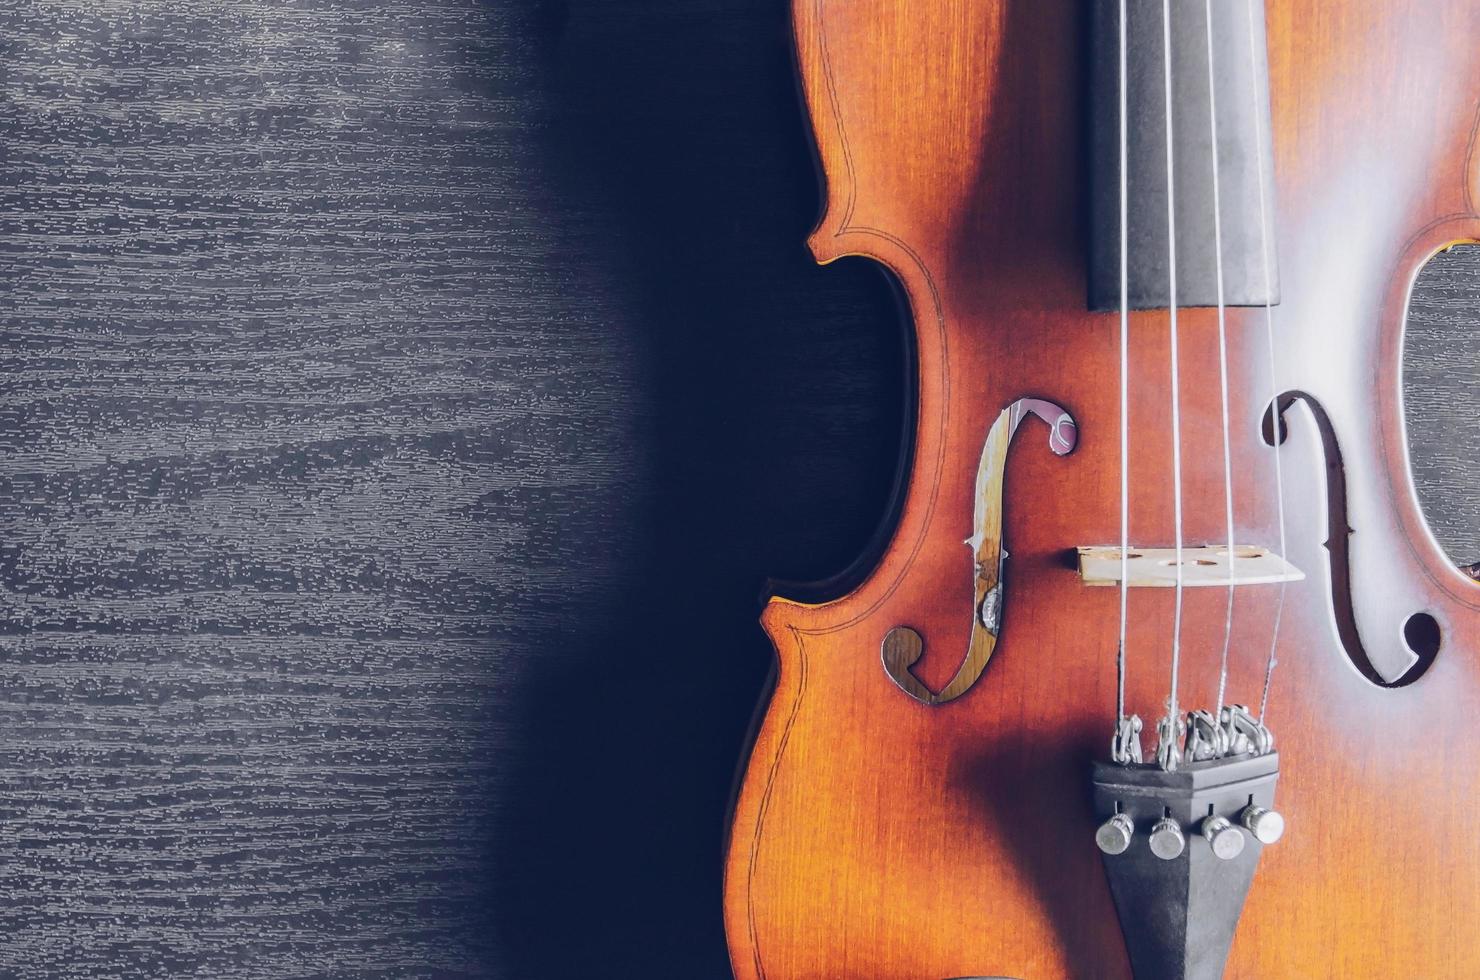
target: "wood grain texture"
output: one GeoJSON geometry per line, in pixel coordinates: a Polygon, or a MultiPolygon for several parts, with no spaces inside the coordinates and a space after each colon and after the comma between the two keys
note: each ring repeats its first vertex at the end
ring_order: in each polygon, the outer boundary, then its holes
{"type": "Polygon", "coordinates": [[[872,269],[815,270],[801,244],[816,201],[780,7],[750,2],[539,3],[26,1],[0,10],[6,64],[1,110],[4,392],[0,399],[0,869],[0,973],[7,977],[235,976],[705,977],[727,973],[718,906],[723,821],[736,758],[768,663],[754,600],[765,574],[827,575],[862,548],[882,512],[897,456],[899,345],[891,295],[872,269]]]}
{"type": "MultiPolygon", "coordinates": [[[[856,262],[818,271],[801,245],[818,200],[794,87],[786,6],[774,0],[643,0],[606,2],[21,0],[0,9],[3,48],[0,404],[0,973],[8,977],[721,977],[728,973],[719,923],[719,860],[732,768],[770,657],[752,601],[764,575],[821,578],[861,552],[884,508],[898,450],[902,357],[893,298],[879,275],[856,262]]],[[[1436,503],[1431,519],[1463,546],[1479,437],[1453,357],[1474,350],[1460,332],[1480,267],[1471,259],[1444,275],[1418,357],[1447,455],[1419,475],[1436,503]]]]}
{"type": "MultiPolygon", "coordinates": [[[[1086,313],[1082,230],[1084,4],[1005,1],[984,6],[967,0],[794,0],[799,65],[827,185],[827,207],[809,242],[819,261],[866,254],[899,277],[917,337],[914,455],[895,533],[868,577],[821,602],[777,595],[762,616],[777,651],[779,682],[758,732],[735,812],[726,879],[726,927],[736,974],[742,978],[1129,977],[1129,967],[1093,838],[1097,818],[1085,799],[1090,761],[1105,757],[1116,722],[1116,591],[1083,587],[1064,555],[1119,531],[1115,316],[1086,313]],[[1079,421],[1081,448],[1065,462],[1023,452],[1009,459],[1006,486],[1030,489],[1004,509],[1012,555],[1003,631],[987,672],[966,697],[936,709],[901,695],[879,663],[880,641],[904,624],[924,640],[916,676],[933,687],[953,670],[970,625],[960,543],[970,527],[973,462],[996,413],[1025,394],[1057,400],[1079,421]]],[[[1480,953],[1476,938],[1451,924],[1480,917],[1480,850],[1451,829],[1468,819],[1480,782],[1465,764],[1477,736],[1480,591],[1431,535],[1408,465],[1403,400],[1404,325],[1413,278],[1437,249],[1479,238],[1480,61],[1468,40],[1480,32],[1478,8],[1458,0],[1357,4],[1270,0],[1270,60],[1282,305],[1273,312],[1275,357],[1266,356],[1262,310],[1227,312],[1235,539],[1279,542],[1288,516],[1288,558],[1309,574],[1287,589],[1240,589],[1230,636],[1230,699],[1258,705],[1281,594],[1284,602],[1269,720],[1280,741],[1280,805],[1293,830],[1264,856],[1229,959],[1228,977],[1467,977],[1480,953]],[[1298,405],[1281,446],[1285,510],[1277,514],[1275,454],[1260,433],[1269,404],[1298,405]]],[[[1131,541],[1143,546],[1226,542],[1217,313],[1182,310],[1180,356],[1164,312],[1130,316],[1131,541]],[[1174,507],[1172,358],[1182,378],[1180,505],[1174,507]]],[[[1127,706],[1154,725],[1165,711],[1213,707],[1227,606],[1217,590],[1194,590],[1175,612],[1169,590],[1136,590],[1129,616],[1127,706]],[[1184,656],[1174,667],[1174,622],[1184,656]]]]}

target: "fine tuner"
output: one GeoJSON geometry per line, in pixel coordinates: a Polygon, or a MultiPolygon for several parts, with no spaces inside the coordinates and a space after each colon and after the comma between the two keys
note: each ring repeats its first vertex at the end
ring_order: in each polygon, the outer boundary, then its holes
{"type": "MultiPolygon", "coordinates": [[[[1237,813],[1237,824],[1223,816],[1211,815],[1203,818],[1197,824],[1199,836],[1206,840],[1215,856],[1223,860],[1230,860],[1242,853],[1244,846],[1244,831],[1261,844],[1276,844],[1284,834],[1284,819],[1278,812],[1249,803],[1237,813]]],[[[1147,835],[1148,848],[1161,860],[1174,860],[1184,853],[1186,838],[1182,827],[1174,818],[1164,816],[1151,827],[1147,835]]],[[[1096,845],[1107,855],[1122,855],[1131,847],[1136,831],[1134,820],[1124,813],[1116,813],[1104,822],[1096,832],[1096,845]]]]}

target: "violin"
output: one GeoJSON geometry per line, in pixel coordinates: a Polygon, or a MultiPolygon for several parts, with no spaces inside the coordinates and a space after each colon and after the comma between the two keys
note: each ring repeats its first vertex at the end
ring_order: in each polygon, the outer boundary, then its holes
{"type": "Polygon", "coordinates": [[[793,0],[798,67],[825,185],[823,214],[808,244],[819,262],[864,255],[889,271],[908,309],[914,389],[907,464],[886,542],[852,590],[823,602],[772,597],[761,616],[778,668],[740,780],[728,843],[723,914],[737,978],[1161,978],[1472,977],[1480,967],[1480,584],[1449,562],[1424,521],[1410,473],[1400,387],[1407,302],[1416,274],[1436,252],[1480,236],[1480,4],[1466,0],[793,0]]]}

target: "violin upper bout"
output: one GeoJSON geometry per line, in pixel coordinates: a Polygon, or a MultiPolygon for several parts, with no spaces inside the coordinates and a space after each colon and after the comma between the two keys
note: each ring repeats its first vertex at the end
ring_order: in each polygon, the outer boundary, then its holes
{"type": "MultiPolygon", "coordinates": [[[[1083,308],[1083,264],[1035,276],[1043,257],[1074,238],[1077,115],[1043,112],[1044,105],[1074,105],[1079,93],[1077,5],[948,0],[792,0],[798,68],[824,186],[822,214],[807,244],[820,263],[861,255],[885,265],[899,286],[912,330],[914,416],[906,471],[890,514],[891,537],[865,559],[876,562],[848,595],[820,606],[772,603],[765,620],[825,631],[855,622],[885,600],[923,552],[934,516],[971,513],[944,511],[942,485],[954,452],[979,452],[985,432],[977,426],[982,411],[997,412],[1026,392],[1015,377],[998,384],[971,357],[1011,290],[1030,280],[1035,304],[1047,293],[1072,296],[1083,308]],[[969,374],[977,398],[971,407],[960,400],[961,383],[969,374]]],[[[943,546],[953,559],[969,559],[957,537],[943,546]]]]}
{"type": "Polygon", "coordinates": [[[825,186],[823,213],[809,243],[816,258],[824,263],[845,255],[867,255],[895,268],[925,259],[956,217],[976,185],[983,134],[991,103],[991,69],[1001,41],[1004,4],[983,4],[957,0],[921,4],[907,0],[793,0],[793,13],[799,70],[825,186]]]}

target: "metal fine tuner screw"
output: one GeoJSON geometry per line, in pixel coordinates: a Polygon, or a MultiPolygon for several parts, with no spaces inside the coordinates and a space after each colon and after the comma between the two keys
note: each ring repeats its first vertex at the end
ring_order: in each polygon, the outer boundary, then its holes
{"type": "Polygon", "coordinates": [[[1122,813],[1117,813],[1104,822],[1096,831],[1096,844],[1102,852],[1108,855],[1118,855],[1124,853],[1130,846],[1134,833],[1134,824],[1130,817],[1122,813]]]}
{"type": "Polygon", "coordinates": [[[1242,831],[1226,818],[1219,816],[1210,816],[1202,821],[1201,831],[1216,856],[1223,860],[1230,860],[1237,857],[1243,850],[1246,842],[1242,831]]]}
{"type": "Polygon", "coordinates": [[[1149,842],[1152,852],[1159,858],[1166,860],[1174,860],[1182,854],[1185,848],[1185,837],[1179,824],[1170,817],[1164,817],[1153,826],[1149,838],[1149,842]]]}
{"type": "Polygon", "coordinates": [[[1255,838],[1265,845],[1274,844],[1282,838],[1285,828],[1284,817],[1276,811],[1255,805],[1251,803],[1240,812],[1239,821],[1255,838]]]}

